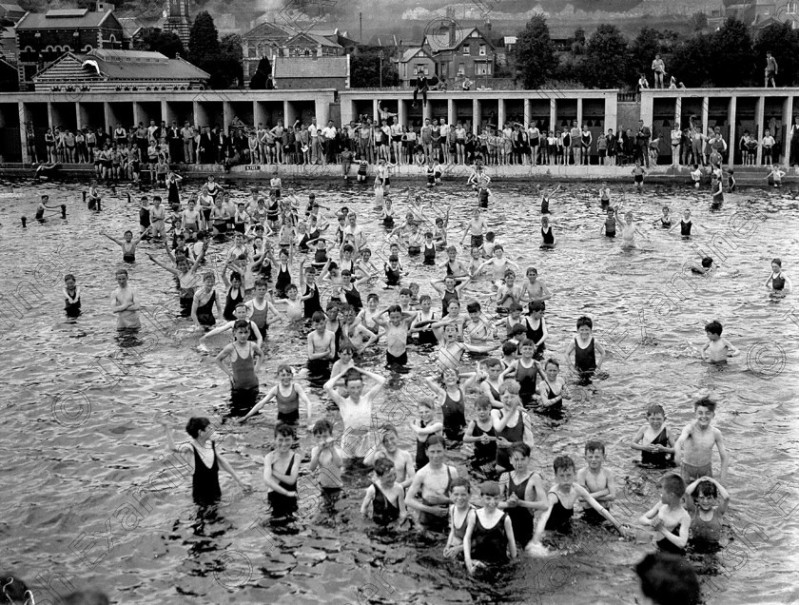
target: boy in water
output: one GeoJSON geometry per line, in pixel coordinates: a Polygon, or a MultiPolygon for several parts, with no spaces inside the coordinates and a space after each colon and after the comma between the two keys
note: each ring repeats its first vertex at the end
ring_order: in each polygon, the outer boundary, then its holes
{"type": "Polygon", "coordinates": [[[548,507],[538,520],[532,542],[527,548],[531,550],[540,543],[545,530],[553,530],[565,533],[571,530],[571,521],[577,500],[581,498],[587,503],[600,515],[612,523],[621,534],[625,535],[622,525],[583,487],[575,482],[575,466],[573,460],[567,456],[558,456],[553,463],[556,483],[550,489],[547,495],[547,501],[548,507]]]}
{"type": "Polygon", "coordinates": [[[593,324],[591,318],[582,315],[577,321],[577,328],[578,334],[569,344],[566,355],[573,368],[579,375],[581,383],[588,384],[593,376],[600,368],[605,355],[605,348],[597,342],[592,331],[593,324]]]}
{"type": "Polygon", "coordinates": [[[703,397],[694,402],[695,419],[684,428],[674,447],[676,463],[681,465],[682,478],[689,482],[704,476],[712,477],[712,451],[714,446],[718,449],[721,465],[719,479],[724,484],[729,461],[720,430],[710,424],[715,416],[716,402],[707,397],[703,397]]]}
{"type": "Polygon", "coordinates": [[[385,457],[375,460],[374,469],[377,481],[372,483],[367,489],[360,510],[362,515],[369,516],[369,510],[371,506],[371,519],[378,525],[385,526],[396,521],[399,526],[407,519],[407,511],[405,505],[404,491],[402,487],[396,480],[397,474],[393,463],[385,457]]]}
{"type": "Polygon", "coordinates": [[[330,375],[330,365],[334,359],[336,351],[335,333],[326,329],[327,319],[325,315],[322,311],[318,311],[313,314],[312,323],[314,330],[308,334],[307,341],[307,349],[308,357],[307,366],[309,377],[327,380],[330,375]]]}
{"type": "Polygon", "coordinates": [[[679,475],[669,473],[661,480],[661,499],[654,507],[640,517],[639,522],[644,525],[649,526],[654,530],[658,548],[662,551],[678,554],[682,554],[688,541],[691,518],[689,514],[682,506],[682,499],[685,492],[685,483],[679,475]]]}
{"type": "Polygon", "coordinates": [[[316,481],[321,490],[324,509],[327,513],[332,515],[335,511],[335,505],[339,498],[343,487],[341,476],[344,469],[345,452],[337,445],[333,435],[333,425],[326,419],[320,419],[314,425],[312,431],[317,443],[312,449],[309,470],[316,473],[316,481]]]}
{"type": "Polygon", "coordinates": [[[630,444],[632,448],[641,451],[641,460],[642,464],[664,467],[673,466],[674,452],[674,443],[664,424],[665,420],[665,412],[662,406],[658,404],[652,404],[647,408],[646,413],[647,424],[643,425],[638,431],[630,444]]]}
{"type": "Polygon", "coordinates": [[[117,314],[117,329],[139,329],[141,325],[138,313],[140,306],[137,301],[135,291],[128,283],[128,274],[126,269],[119,269],[116,273],[116,278],[118,286],[114,291],[112,295],[112,312],[117,314]]]}
{"type": "Polygon", "coordinates": [[[418,521],[422,531],[428,531],[441,534],[447,529],[448,508],[451,502],[450,494],[453,480],[458,478],[458,472],[456,468],[445,463],[444,441],[442,437],[435,435],[428,438],[425,445],[429,463],[422,468],[418,470],[405,498],[405,505],[418,511],[418,521]]]}
{"type": "Polygon", "coordinates": [[[720,322],[714,320],[705,325],[705,331],[709,341],[701,351],[702,359],[711,363],[726,363],[728,357],[734,357],[740,354],[739,350],[727,340],[721,336],[723,328],[720,322]]]}
{"type": "MultiPolygon", "coordinates": [[[[605,445],[599,440],[589,440],[585,446],[585,458],[587,466],[577,472],[576,480],[577,484],[585,488],[593,498],[607,509],[611,508],[610,504],[615,498],[615,479],[613,473],[603,466],[605,459],[605,445]]],[[[588,506],[583,507],[583,518],[586,522],[595,523],[601,523],[603,519],[594,509],[588,506]]]]}

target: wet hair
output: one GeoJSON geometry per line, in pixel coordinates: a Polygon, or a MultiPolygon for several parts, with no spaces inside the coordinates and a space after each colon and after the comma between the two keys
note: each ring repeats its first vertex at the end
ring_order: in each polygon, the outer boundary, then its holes
{"type": "Polygon", "coordinates": [[[662,489],[671,494],[680,497],[684,495],[685,491],[685,482],[681,476],[675,473],[667,473],[661,480],[662,489]]]}
{"type": "Polygon", "coordinates": [[[777,264],[780,268],[782,265],[782,263],[780,258],[773,258],[771,262],[773,264],[777,264]]]}
{"type": "Polygon", "coordinates": [[[286,364],[279,364],[276,370],[276,374],[278,375],[283,372],[286,371],[290,373],[293,377],[294,372],[290,365],[286,364]]]}
{"type": "Polygon", "coordinates": [[[313,435],[328,434],[332,435],[333,431],[333,427],[329,420],[325,419],[319,419],[314,425],[312,431],[313,435]]]}
{"type": "Polygon", "coordinates": [[[268,281],[262,278],[259,278],[255,280],[254,287],[257,288],[261,287],[268,288],[268,281]]]}
{"type": "Polygon", "coordinates": [[[481,309],[480,303],[475,301],[468,304],[467,305],[467,312],[470,313],[478,313],[482,310],[481,309]]]}
{"type": "Polygon", "coordinates": [[[560,365],[556,358],[549,357],[544,364],[544,366],[545,370],[547,366],[551,364],[552,365],[559,369],[560,365]]]}
{"type": "Polygon", "coordinates": [[[479,394],[476,398],[474,402],[475,409],[480,410],[491,409],[492,405],[490,400],[487,395],[483,394],[479,394]]]}
{"type": "Polygon", "coordinates": [[[702,480],[697,486],[696,491],[697,497],[702,495],[713,498],[718,498],[718,490],[716,485],[712,482],[707,480],[702,480]]]}
{"type": "Polygon", "coordinates": [[[647,407],[646,412],[647,416],[658,413],[662,414],[665,419],[665,411],[663,407],[659,404],[652,404],[647,407]]]}
{"type": "Polygon", "coordinates": [[[132,237],[132,233],[133,234],[131,230],[126,230],[123,235],[131,234],[132,237]]]}
{"type": "Polygon", "coordinates": [[[696,605],[700,600],[700,585],[694,568],[681,556],[673,554],[660,552],[652,554],[648,554],[634,567],[641,583],[641,593],[657,605],[696,605]]]}
{"type": "Polygon", "coordinates": [[[523,347],[530,347],[535,348],[535,343],[531,339],[525,338],[519,343],[518,347],[520,351],[523,347]]]}
{"type": "Polygon", "coordinates": [[[487,359],[483,362],[483,366],[487,368],[492,368],[497,366],[501,366],[501,363],[499,359],[495,358],[492,357],[487,359]]]}
{"type": "Polygon", "coordinates": [[[695,410],[699,407],[703,407],[707,408],[710,412],[715,412],[717,404],[716,402],[708,397],[704,397],[699,399],[694,402],[693,406],[695,410]]]}
{"type": "Polygon", "coordinates": [[[117,275],[124,274],[127,278],[128,274],[127,270],[123,268],[120,268],[116,270],[115,275],[117,275]]]}
{"type": "Polygon", "coordinates": [[[452,252],[457,253],[457,248],[453,245],[451,245],[447,247],[446,251],[447,253],[452,252]]]}
{"type": "MultiPolygon", "coordinates": [[[[504,247],[500,244],[496,244],[494,248],[494,252],[499,251],[497,250],[505,252],[504,251],[504,247]]],[[[486,235],[488,235],[487,233],[486,235]]]]}
{"type": "Polygon", "coordinates": [[[283,436],[290,437],[293,439],[296,437],[294,429],[291,425],[281,422],[277,422],[279,423],[275,426],[274,433],[274,437],[283,436]]]}
{"type": "Polygon", "coordinates": [[[395,255],[391,255],[388,259],[389,262],[398,262],[399,260],[397,256],[395,255]]]}
{"type": "Polygon", "coordinates": [[[540,301],[531,301],[528,306],[529,313],[540,311],[545,311],[545,306],[544,302],[540,301]]]}
{"type": "Polygon", "coordinates": [[[400,297],[401,296],[411,296],[413,295],[412,291],[408,288],[402,288],[399,292],[400,297]]]}
{"type": "Polygon", "coordinates": [[[432,300],[430,296],[426,294],[421,296],[420,295],[419,302],[422,303],[432,300]]]}
{"type": "Polygon", "coordinates": [[[522,305],[518,302],[516,301],[512,301],[508,307],[509,312],[524,310],[523,309],[522,305]]]}
{"type": "Polygon", "coordinates": [[[362,375],[358,371],[350,369],[352,370],[348,371],[344,378],[345,385],[349,385],[350,382],[357,381],[363,381],[362,375]]]}
{"type": "Polygon", "coordinates": [[[77,280],[73,274],[67,274],[64,276],[64,280],[65,282],[70,280],[75,281],[77,280]]]}
{"type": "Polygon", "coordinates": [[[433,233],[429,231],[427,231],[424,233],[424,237],[428,239],[432,239],[433,237],[433,233]]]}
{"type": "Polygon", "coordinates": [[[603,442],[598,440],[588,440],[585,445],[585,450],[584,450],[586,454],[591,451],[601,451],[604,457],[605,453],[605,446],[603,442]]]}
{"type": "Polygon", "coordinates": [[[495,233],[493,231],[490,231],[486,232],[485,237],[486,241],[491,242],[493,242],[495,237],[495,233]]]}
{"type": "Polygon", "coordinates": [[[312,322],[314,323],[321,322],[325,322],[326,318],[325,314],[321,311],[315,311],[312,316],[312,322]]]}
{"type": "Polygon", "coordinates": [[[591,329],[593,328],[593,323],[590,317],[586,316],[582,316],[577,319],[576,326],[578,330],[581,326],[586,326],[591,329]]]}
{"type": "Polygon", "coordinates": [[[462,477],[457,478],[453,479],[450,485],[450,492],[457,487],[465,487],[468,494],[471,492],[471,485],[469,479],[462,477]]]}
{"type": "Polygon", "coordinates": [[[375,461],[373,466],[375,474],[379,477],[383,476],[395,468],[394,463],[386,458],[380,458],[375,461]]]}
{"type": "Polygon", "coordinates": [[[233,330],[234,332],[242,329],[249,330],[251,329],[250,322],[251,321],[243,319],[239,319],[234,322],[233,330]]]}
{"type": "Polygon", "coordinates": [[[394,433],[393,434],[398,437],[398,432],[395,426],[390,423],[386,423],[379,428],[383,434],[381,440],[384,444],[386,436],[390,433],[394,433]]]}
{"type": "Polygon", "coordinates": [[[553,469],[556,474],[560,470],[575,470],[575,464],[573,460],[568,456],[559,456],[554,459],[553,464],[553,469]]]}
{"type": "Polygon", "coordinates": [[[716,320],[713,320],[705,325],[705,331],[712,334],[721,335],[723,330],[722,324],[716,320]]]}
{"type": "Polygon", "coordinates": [[[201,431],[205,430],[211,423],[209,419],[205,417],[191,417],[188,421],[185,428],[186,431],[191,437],[196,439],[201,431]]]}
{"type": "Polygon", "coordinates": [[[425,451],[429,450],[433,445],[440,445],[442,448],[446,446],[444,440],[441,436],[435,435],[431,435],[427,440],[425,444],[425,451]]]}
{"type": "Polygon", "coordinates": [[[342,247],[342,252],[346,252],[353,253],[354,251],[354,247],[348,244],[347,244],[342,247]]]}
{"type": "Polygon", "coordinates": [[[379,296],[376,294],[372,293],[367,296],[367,302],[371,301],[372,300],[379,301],[379,296]]]}
{"type": "Polygon", "coordinates": [[[286,288],[286,292],[288,293],[290,291],[295,290],[293,291],[298,291],[298,289],[297,285],[292,283],[293,284],[289,284],[286,288]]]}
{"type": "Polygon", "coordinates": [[[506,341],[502,346],[502,352],[505,356],[513,354],[517,351],[517,346],[514,342],[506,341]]]}
{"type": "Polygon", "coordinates": [[[702,267],[706,268],[710,268],[711,267],[713,263],[713,259],[710,257],[704,257],[701,261],[701,263],[702,267]]]}
{"type": "Polygon", "coordinates": [[[237,271],[232,271],[230,275],[230,281],[235,280],[233,279],[237,280],[242,281],[242,277],[240,273],[237,271]]]}
{"type": "Polygon", "coordinates": [[[495,481],[484,481],[480,486],[481,495],[486,496],[492,496],[497,497],[500,493],[500,489],[499,484],[495,481]]]}
{"type": "Polygon", "coordinates": [[[523,443],[518,443],[511,447],[510,456],[514,453],[520,453],[524,457],[529,458],[531,455],[531,449],[527,444],[523,443]]]}

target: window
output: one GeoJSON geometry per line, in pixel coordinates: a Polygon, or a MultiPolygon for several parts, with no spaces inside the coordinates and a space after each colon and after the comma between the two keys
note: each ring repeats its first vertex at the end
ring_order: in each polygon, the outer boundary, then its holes
{"type": "Polygon", "coordinates": [[[487,52],[487,48],[485,44],[480,44],[479,47],[479,55],[482,56],[486,56],[487,52]]]}
{"type": "Polygon", "coordinates": [[[491,68],[490,64],[484,63],[478,63],[476,66],[476,75],[491,75],[491,68]]]}
{"type": "Polygon", "coordinates": [[[463,55],[465,56],[469,56],[470,54],[470,46],[469,44],[465,44],[463,47],[463,55]]]}
{"type": "Polygon", "coordinates": [[[415,65],[413,71],[414,74],[418,74],[421,70],[424,74],[425,75],[429,75],[429,66],[425,64],[420,63],[415,65]]]}
{"type": "Polygon", "coordinates": [[[792,15],[797,13],[797,2],[792,1],[787,3],[787,14],[791,14],[792,15]]]}
{"type": "Polygon", "coordinates": [[[463,63],[458,64],[458,69],[457,74],[460,78],[461,77],[465,75],[465,68],[463,63]]]}

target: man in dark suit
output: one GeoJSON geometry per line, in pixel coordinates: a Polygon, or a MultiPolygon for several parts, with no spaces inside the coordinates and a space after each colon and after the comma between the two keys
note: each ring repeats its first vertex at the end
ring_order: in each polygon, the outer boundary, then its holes
{"type": "Polygon", "coordinates": [[[415,81],[415,86],[413,96],[413,106],[415,107],[417,102],[418,94],[421,92],[423,100],[423,106],[426,105],[427,99],[427,92],[429,88],[428,80],[421,68],[418,72],[417,77],[415,81]]]}
{"type": "Polygon", "coordinates": [[[223,128],[215,127],[214,141],[216,150],[216,163],[221,164],[225,164],[225,159],[229,156],[230,150],[230,140],[229,136],[225,134],[223,128]]]}
{"type": "Polygon", "coordinates": [[[182,140],[180,129],[178,128],[176,120],[173,120],[171,125],[167,130],[167,138],[171,160],[175,163],[179,163],[184,161],[183,155],[182,140]]]}
{"type": "Polygon", "coordinates": [[[197,152],[201,164],[208,164],[214,162],[215,152],[216,152],[215,143],[207,126],[203,126],[198,149],[197,152]]]}
{"type": "Polygon", "coordinates": [[[649,168],[649,144],[652,136],[651,129],[644,125],[644,121],[642,119],[639,123],[639,127],[636,139],[636,159],[640,159],[642,164],[649,168]]]}

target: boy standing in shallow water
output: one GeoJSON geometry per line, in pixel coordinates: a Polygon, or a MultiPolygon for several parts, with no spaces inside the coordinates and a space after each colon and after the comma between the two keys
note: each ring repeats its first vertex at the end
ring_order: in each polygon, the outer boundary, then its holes
{"type": "Polygon", "coordinates": [[[639,518],[639,522],[654,529],[657,547],[662,551],[678,554],[682,554],[688,541],[691,518],[689,514],[682,506],[682,498],[685,492],[685,483],[681,477],[670,472],[661,481],[661,500],[651,509],[639,518]]]}
{"type": "Polygon", "coordinates": [[[128,284],[128,272],[124,269],[119,269],[116,273],[116,278],[118,286],[112,295],[112,312],[117,314],[117,329],[139,329],[141,325],[138,313],[140,306],[136,299],[135,292],[133,288],[128,284]]]}
{"type": "MultiPolygon", "coordinates": [[[[605,458],[605,446],[601,441],[591,440],[585,444],[585,457],[587,466],[577,472],[576,483],[585,488],[593,498],[607,509],[615,498],[615,481],[613,473],[603,466],[605,458]]],[[[600,523],[604,520],[591,506],[584,506],[583,517],[587,522],[600,523]]]]}
{"type": "Polygon", "coordinates": [[[681,465],[681,471],[683,479],[689,482],[704,476],[712,477],[712,452],[714,445],[718,449],[721,465],[719,477],[720,482],[724,483],[729,461],[723,442],[722,434],[718,428],[711,426],[717,403],[706,396],[694,402],[695,419],[684,428],[674,447],[676,462],[681,465]]]}
{"type": "Polygon", "coordinates": [[[701,351],[702,359],[711,363],[726,363],[728,357],[733,357],[739,355],[740,351],[727,340],[721,337],[723,327],[720,322],[715,320],[706,324],[705,329],[706,334],[709,341],[701,351]]]}

